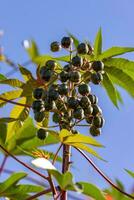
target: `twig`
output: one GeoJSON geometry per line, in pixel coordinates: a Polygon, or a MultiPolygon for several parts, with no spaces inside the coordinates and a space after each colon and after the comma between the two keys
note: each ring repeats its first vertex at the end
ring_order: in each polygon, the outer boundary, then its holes
{"type": "Polygon", "coordinates": [[[53,166],[57,158],[59,152],[63,144],[61,143],[59,147],[56,152],[52,162],[53,166]]]}
{"type": "Polygon", "coordinates": [[[55,187],[50,173],[48,172],[49,177],[48,178],[49,183],[53,194],[54,200],[56,200],[57,192],[55,187]]]}
{"type": "Polygon", "coordinates": [[[132,199],[134,199],[134,196],[131,195],[125,192],[119,188],[105,175],[94,163],[83,151],[76,147],[73,147],[78,151],[79,151],[92,166],[103,178],[107,181],[110,185],[121,193],[127,196],[132,199]]]}
{"type": "Polygon", "coordinates": [[[27,200],[32,200],[43,195],[51,192],[53,190],[50,188],[47,189],[34,195],[26,199],[27,200]]]}
{"type": "Polygon", "coordinates": [[[0,100],[13,104],[25,107],[31,108],[31,106],[29,105],[16,102],[15,102],[11,100],[5,99],[7,98],[0,97],[0,100]]]}
{"type": "Polygon", "coordinates": [[[6,154],[3,159],[3,161],[0,167],[0,176],[2,172],[3,172],[6,161],[8,156],[6,154]]]}
{"type": "Polygon", "coordinates": [[[22,165],[34,173],[47,180],[48,180],[48,177],[42,174],[31,167],[22,161],[17,158],[17,157],[13,155],[9,152],[8,153],[8,149],[7,151],[1,144],[0,147],[0,148],[15,160],[22,165]]]}

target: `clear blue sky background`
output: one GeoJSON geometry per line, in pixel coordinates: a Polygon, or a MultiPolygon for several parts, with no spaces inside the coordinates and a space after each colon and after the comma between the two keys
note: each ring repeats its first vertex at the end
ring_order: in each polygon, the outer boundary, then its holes
{"type": "MultiPolygon", "coordinates": [[[[49,0],[25,0],[21,1],[15,0],[11,1],[5,0],[0,0],[0,29],[3,29],[5,33],[4,37],[0,41],[3,46],[4,46],[6,54],[16,62],[20,63],[28,59],[27,55],[21,45],[21,41],[24,39],[34,38],[37,42],[42,53],[49,53],[49,45],[52,40],[59,40],[66,34],[66,30],[70,31],[82,41],[84,39],[89,39],[92,43],[99,27],[102,26],[103,36],[103,49],[116,45],[121,46],[134,46],[134,28],[133,24],[134,14],[133,10],[134,6],[134,0],[109,0],[111,1],[103,0],[85,0],[81,1],[75,0],[70,0],[66,1],[60,0],[55,1],[49,0]]],[[[130,98],[126,92],[120,89],[125,104],[120,106],[120,110],[115,109],[106,95],[104,90],[97,87],[93,87],[93,92],[97,94],[99,98],[99,104],[103,109],[104,115],[106,119],[106,123],[103,129],[103,134],[97,139],[106,146],[106,148],[98,151],[108,162],[107,164],[93,158],[96,164],[110,177],[114,180],[116,178],[120,179],[125,185],[128,191],[132,189],[133,180],[127,175],[123,169],[126,168],[130,169],[134,171],[134,158],[133,154],[134,150],[134,99],[130,98]]],[[[96,183],[101,187],[105,187],[106,183],[92,168],[87,165],[86,161],[82,160],[76,153],[74,153],[76,169],[74,168],[76,180],[80,179],[90,181],[96,183]]],[[[9,71],[9,69],[0,63],[0,73],[9,71]]],[[[134,53],[124,56],[133,60],[134,60],[134,53]]],[[[12,161],[10,165],[12,169],[14,169],[14,165],[12,161]]],[[[0,111],[0,115],[5,114],[5,111],[0,111]]],[[[20,76],[17,73],[13,76],[20,76]]]]}

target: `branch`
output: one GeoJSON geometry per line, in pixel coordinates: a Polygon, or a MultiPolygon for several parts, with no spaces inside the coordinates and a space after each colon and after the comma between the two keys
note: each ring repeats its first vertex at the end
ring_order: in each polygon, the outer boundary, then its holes
{"type": "Polygon", "coordinates": [[[4,155],[3,161],[0,167],[0,176],[2,172],[3,172],[6,161],[8,156],[6,155],[4,155]]]}
{"type": "Polygon", "coordinates": [[[31,108],[31,106],[29,105],[16,102],[15,102],[11,100],[5,99],[7,98],[0,97],[0,100],[13,104],[25,107],[31,108]]]}
{"type": "Polygon", "coordinates": [[[61,143],[59,147],[56,152],[52,162],[53,166],[57,158],[59,152],[63,144],[61,143]]]}
{"type": "Polygon", "coordinates": [[[107,181],[110,185],[121,193],[127,196],[132,199],[134,199],[134,196],[131,195],[125,192],[119,188],[105,175],[94,163],[83,151],[76,147],[73,147],[78,151],[79,151],[92,166],[103,178],[107,181]]]}
{"type": "Polygon", "coordinates": [[[34,173],[47,180],[48,180],[48,177],[44,175],[32,168],[28,165],[22,161],[17,158],[17,157],[13,155],[1,145],[0,144],[0,148],[6,153],[19,163],[34,173]]]}
{"type": "Polygon", "coordinates": [[[50,188],[47,189],[34,195],[26,199],[27,200],[32,200],[43,195],[51,192],[53,190],[50,188]]]}

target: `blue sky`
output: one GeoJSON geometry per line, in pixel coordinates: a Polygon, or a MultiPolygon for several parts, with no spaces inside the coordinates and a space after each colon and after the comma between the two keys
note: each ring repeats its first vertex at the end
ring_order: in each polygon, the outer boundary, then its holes
{"type": "MultiPolygon", "coordinates": [[[[88,39],[93,43],[94,38],[97,31],[100,26],[102,27],[103,35],[103,49],[113,46],[134,46],[134,28],[133,24],[134,14],[133,10],[134,6],[134,0],[114,0],[110,1],[104,0],[85,0],[81,1],[71,0],[66,1],[60,0],[54,1],[50,0],[26,1],[27,0],[19,1],[15,0],[11,1],[5,0],[0,0],[0,29],[3,29],[5,33],[3,38],[0,41],[5,49],[5,53],[13,60],[17,63],[21,63],[28,59],[27,55],[21,45],[22,40],[32,38],[36,40],[42,53],[49,53],[49,45],[52,40],[60,40],[66,33],[66,31],[70,31],[81,40],[88,39]]],[[[106,123],[103,129],[103,134],[97,139],[106,146],[106,148],[98,151],[105,159],[109,161],[107,164],[93,158],[96,164],[110,177],[114,180],[116,178],[120,179],[125,185],[128,191],[132,188],[133,180],[127,175],[123,169],[126,168],[130,169],[134,171],[134,161],[133,154],[134,148],[133,144],[134,138],[134,100],[124,91],[120,89],[125,104],[120,106],[120,110],[115,109],[103,90],[99,87],[93,87],[93,92],[97,94],[99,98],[99,104],[102,108],[106,119],[106,123]]],[[[81,180],[87,179],[85,180],[97,183],[101,188],[106,186],[105,182],[92,168],[87,165],[86,161],[83,160],[74,153],[76,168],[78,169],[73,169],[75,172],[76,179],[81,178],[81,180]],[[81,165],[79,170],[80,163],[81,165]]],[[[0,73],[9,71],[8,67],[0,63],[0,73]]],[[[134,53],[124,56],[128,58],[134,60],[134,53]]],[[[2,110],[0,115],[5,114],[2,110]]],[[[20,77],[17,73],[13,75],[20,77]]],[[[84,128],[82,131],[85,132],[84,128]]]]}

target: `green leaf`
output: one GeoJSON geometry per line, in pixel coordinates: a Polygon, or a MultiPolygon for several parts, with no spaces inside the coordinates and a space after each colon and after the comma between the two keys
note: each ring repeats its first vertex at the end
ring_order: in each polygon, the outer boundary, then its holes
{"type": "Polygon", "coordinates": [[[10,86],[15,87],[21,88],[22,87],[24,83],[21,81],[17,79],[4,79],[6,80],[2,80],[1,79],[0,84],[6,84],[10,86]]]}
{"type": "Polygon", "coordinates": [[[24,67],[20,65],[19,64],[19,69],[25,81],[27,81],[31,79],[34,79],[31,72],[27,69],[24,67]]]}
{"type": "Polygon", "coordinates": [[[130,52],[133,52],[134,50],[134,48],[132,47],[115,47],[117,46],[110,48],[103,52],[98,58],[98,59],[102,60],[108,58],[109,58],[120,55],[130,52]]]}
{"type": "Polygon", "coordinates": [[[13,173],[8,179],[1,183],[0,184],[0,193],[4,192],[5,191],[14,184],[18,184],[16,183],[18,182],[22,179],[27,176],[27,174],[23,172],[18,172],[20,173],[13,173]]]}
{"type": "Polygon", "coordinates": [[[25,48],[29,56],[32,60],[38,56],[39,54],[37,45],[34,40],[30,40],[32,41],[24,41],[24,45],[25,48]],[[26,44],[25,46],[25,42],[27,42],[28,46],[26,44]]]}
{"type": "Polygon", "coordinates": [[[6,118],[0,118],[0,124],[1,122],[4,123],[8,123],[13,122],[18,120],[19,119],[4,117],[6,118]]]}
{"type": "Polygon", "coordinates": [[[134,79],[133,79],[127,74],[122,70],[120,69],[118,69],[114,67],[110,67],[110,68],[105,66],[105,70],[108,74],[112,82],[120,86],[126,90],[133,98],[134,96],[134,79]]]}
{"type": "Polygon", "coordinates": [[[52,59],[53,57],[49,55],[42,55],[35,57],[33,61],[33,62],[37,64],[44,65],[47,61],[52,59]]]}
{"type": "Polygon", "coordinates": [[[117,92],[115,87],[114,86],[107,73],[106,73],[104,74],[103,75],[103,83],[102,81],[103,86],[105,89],[110,99],[114,105],[118,108],[118,104],[117,100],[118,100],[117,96],[117,92]]]}
{"type": "Polygon", "coordinates": [[[83,190],[82,193],[86,195],[91,197],[96,200],[105,200],[105,197],[103,193],[99,188],[94,185],[90,183],[82,182],[78,182],[78,184],[82,185],[83,190]]]}
{"type": "Polygon", "coordinates": [[[2,80],[6,80],[7,78],[2,74],[0,74],[0,82],[2,80]]]}
{"type": "Polygon", "coordinates": [[[79,44],[79,40],[72,34],[68,32],[69,38],[70,36],[73,40],[74,45],[77,49],[77,47],[79,44]]]}
{"type": "Polygon", "coordinates": [[[134,172],[133,172],[129,170],[125,169],[126,172],[133,178],[134,178],[134,172]]]}
{"type": "Polygon", "coordinates": [[[100,28],[96,36],[94,43],[94,52],[96,59],[97,57],[97,56],[101,54],[102,48],[102,33],[101,28],[100,28]]]}
{"type": "Polygon", "coordinates": [[[68,56],[55,57],[52,59],[59,61],[61,61],[69,63],[70,61],[70,56],[66,55],[68,56]]]}
{"type": "Polygon", "coordinates": [[[4,145],[6,137],[7,131],[7,124],[0,122],[0,144],[4,145]]]}

